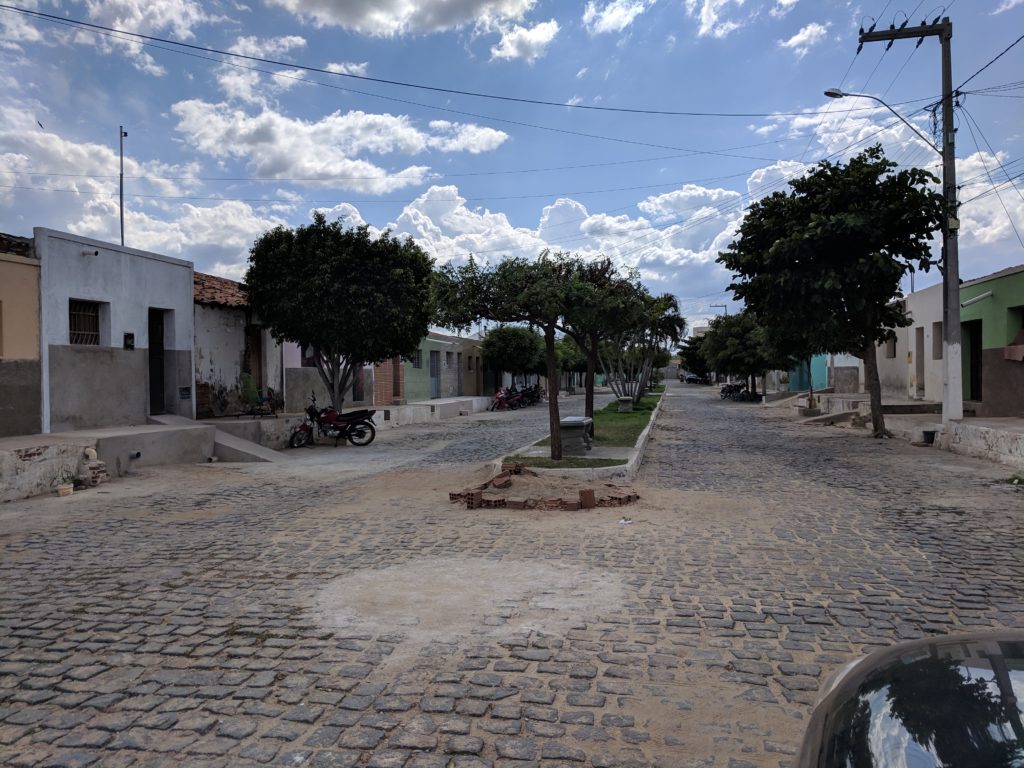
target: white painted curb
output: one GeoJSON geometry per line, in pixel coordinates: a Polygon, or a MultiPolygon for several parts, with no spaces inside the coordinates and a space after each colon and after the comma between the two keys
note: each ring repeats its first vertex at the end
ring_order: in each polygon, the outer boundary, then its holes
{"type": "MultiPolygon", "coordinates": [[[[635,445],[630,451],[625,464],[606,467],[570,469],[554,469],[529,467],[530,471],[541,475],[588,480],[623,479],[629,481],[635,478],[641,464],[651,431],[655,425],[667,392],[662,393],[646,427],[639,436],[635,445]]],[[[497,459],[488,464],[495,474],[502,472],[503,459],[497,459]]],[[[508,454],[514,455],[533,447],[534,443],[532,442],[508,454]]]]}

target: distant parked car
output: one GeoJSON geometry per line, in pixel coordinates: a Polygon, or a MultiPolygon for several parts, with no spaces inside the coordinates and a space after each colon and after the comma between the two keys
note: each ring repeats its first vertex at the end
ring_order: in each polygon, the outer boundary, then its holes
{"type": "Polygon", "coordinates": [[[709,380],[706,377],[702,377],[692,373],[686,375],[683,379],[685,383],[694,384],[708,384],[709,380]]]}
{"type": "Polygon", "coordinates": [[[871,654],[844,667],[827,684],[806,731],[798,765],[802,768],[846,768],[864,766],[872,768],[1017,767],[1024,763],[1024,630],[992,630],[978,633],[936,637],[903,643],[871,654]]]}

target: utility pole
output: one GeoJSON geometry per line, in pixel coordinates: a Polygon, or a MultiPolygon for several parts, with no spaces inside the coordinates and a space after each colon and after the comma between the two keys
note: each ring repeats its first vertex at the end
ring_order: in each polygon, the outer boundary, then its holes
{"type": "Polygon", "coordinates": [[[720,308],[724,310],[725,316],[728,316],[728,306],[723,304],[713,304],[708,306],[711,308],[720,308]]]}
{"type": "Polygon", "coordinates": [[[858,42],[893,41],[900,39],[938,36],[941,44],[943,126],[942,131],[941,149],[943,161],[943,189],[946,205],[942,229],[943,233],[943,397],[942,414],[943,426],[963,418],[962,359],[960,318],[960,287],[958,259],[958,238],[959,228],[955,160],[955,128],[953,120],[953,93],[951,63],[951,42],[953,27],[948,16],[929,24],[922,22],[920,26],[896,28],[892,25],[888,30],[861,32],[858,42]]]}
{"type": "Polygon", "coordinates": [[[125,244],[124,235],[124,204],[123,200],[124,184],[124,139],[128,134],[121,125],[119,129],[120,158],[119,195],[120,227],[120,240],[122,248],[125,244]]]}

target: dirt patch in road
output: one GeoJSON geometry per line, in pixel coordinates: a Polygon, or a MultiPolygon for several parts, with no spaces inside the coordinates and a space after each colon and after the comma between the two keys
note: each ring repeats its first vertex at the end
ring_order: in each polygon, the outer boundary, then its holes
{"type": "Polygon", "coordinates": [[[333,580],[316,598],[316,612],[323,626],[372,633],[396,633],[405,638],[388,661],[389,666],[405,662],[431,643],[452,643],[477,635],[480,641],[500,639],[530,631],[563,633],[586,616],[604,611],[621,611],[627,593],[618,576],[603,570],[522,560],[497,560],[470,557],[428,558],[376,570],[362,571],[333,580]]]}

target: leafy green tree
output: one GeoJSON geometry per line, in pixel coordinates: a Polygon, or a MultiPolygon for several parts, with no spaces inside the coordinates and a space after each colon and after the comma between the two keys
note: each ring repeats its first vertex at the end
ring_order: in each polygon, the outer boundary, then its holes
{"type": "Polygon", "coordinates": [[[556,331],[566,303],[567,291],[566,256],[545,251],[534,261],[518,258],[505,258],[495,266],[479,267],[473,259],[463,266],[446,265],[436,275],[434,285],[435,318],[439,324],[453,328],[466,328],[482,318],[505,323],[527,323],[539,329],[543,335],[545,347],[545,369],[548,382],[548,398],[551,459],[558,460],[562,458],[557,382],[556,331]]]}
{"type": "Polygon", "coordinates": [[[684,340],[678,351],[683,369],[702,378],[708,377],[710,373],[707,361],[702,350],[702,337],[689,336],[684,340]]]}
{"type": "Polygon", "coordinates": [[[574,340],[585,356],[586,362],[585,391],[585,416],[593,417],[594,410],[594,389],[596,372],[599,365],[599,352],[602,344],[616,335],[623,334],[639,323],[639,315],[643,310],[643,299],[646,294],[635,271],[622,275],[610,259],[604,258],[588,261],[578,257],[572,257],[566,265],[567,281],[567,302],[559,329],[574,340]]]}
{"type": "Polygon", "coordinates": [[[535,371],[544,358],[544,341],[537,332],[527,327],[507,325],[502,325],[489,331],[484,338],[482,345],[483,357],[493,369],[521,375],[535,371]]]}
{"type": "Polygon", "coordinates": [[[659,350],[678,345],[686,326],[686,321],[678,312],[678,303],[674,296],[667,294],[655,297],[643,292],[638,302],[629,304],[629,311],[622,320],[621,331],[611,336],[600,348],[599,358],[608,383],[617,397],[630,397],[637,403],[646,390],[653,370],[655,358],[659,350]]]}
{"type": "Polygon", "coordinates": [[[717,317],[711,321],[709,329],[700,342],[700,351],[708,367],[718,373],[741,376],[752,381],[751,391],[757,393],[756,377],[770,370],[790,367],[794,361],[778,351],[772,343],[771,335],[758,321],[752,313],[745,311],[738,314],[717,317]]]}
{"type": "Polygon", "coordinates": [[[356,368],[414,352],[428,331],[432,259],[410,239],[399,240],[385,233],[373,239],[366,226],[345,229],[340,221],[328,222],[322,212],[315,212],[312,223],[292,230],[280,226],[263,234],[250,249],[245,283],[249,304],[278,341],[290,341],[312,349],[317,370],[331,395],[332,404],[339,409],[356,368]]]}
{"type": "Polygon", "coordinates": [[[881,393],[875,345],[892,337],[894,328],[911,324],[901,304],[900,279],[909,271],[929,269],[933,261],[929,242],[941,223],[945,205],[942,196],[931,189],[938,179],[921,168],[898,170],[876,145],[841,165],[823,161],[808,175],[790,182],[791,192],[778,192],[752,204],[734,241],[717,259],[734,273],[733,293],[770,330],[780,351],[806,358],[818,352],[849,353],[863,358],[870,397],[874,435],[880,437],[886,434],[881,408],[881,393]]]}

